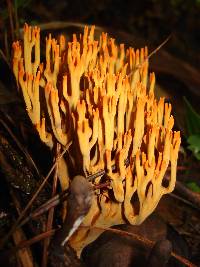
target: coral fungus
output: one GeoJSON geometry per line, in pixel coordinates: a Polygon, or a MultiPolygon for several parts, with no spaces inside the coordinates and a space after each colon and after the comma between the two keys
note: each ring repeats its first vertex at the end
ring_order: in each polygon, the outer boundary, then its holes
{"type": "Polygon", "coordinates": [[[36,27],[31,27],[25,24],[24,29],[24,41],[22,46],[18,41],[13,44],[14,55],[13,60],[13,69],[18,85],[22,92],[28,115],[36,128],[42,141],[52,149],[56,142],[60,143],[63,149],[68,143],[72,142],[68,157],[59,162],[59,178],[62,189],[68,188],[70,182],[75,174],[82,174],[86,177],[103,169],[107,172],[105,176],[94,178],[91,182],[96,185],[102,182],[110,181],[110,185],[106,188],[96,190],[91,209],[81,225],[92,227],[91,228],[80,228],[69,241],[78,252],[87,244],[95,239],[101,232],[91,226],[101,227],[108,227],[126,222],[133,224],[140,224],[154,211],[162,195],[172,192],[175,185],[177,160],[180,143],[180,133],[173,131],[174,120],[171,114],[171,104],[165,103],[163,98],[156,100],[154,96],[155,78],[154,73],[148,74],[148,52],[146,47],[139,50],[131,48],[125,49],[124,45],[116,45],[114,38],[109,38],[106,33],[102,33],[98,41],[94,39],[94,27],[85,27],[83,35],[78,36],[74,34],[71,42],[67,42],[63,35],[58,41],[50,36],[46,38],[46,59],[45,63],[40,63],[40,29],[36,27]],[[167,186],[163,185],[163,179],[169,164],[171,168],[171,178],[167,186]]]}

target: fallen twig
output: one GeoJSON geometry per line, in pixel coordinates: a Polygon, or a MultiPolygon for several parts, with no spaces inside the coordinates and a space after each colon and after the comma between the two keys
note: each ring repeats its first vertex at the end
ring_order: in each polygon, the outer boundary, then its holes
{"type": "MultiPolygon", "coordinates": [[[[29,214],[24,220],[22,220],[18,226],[19,227],[23,226],[25,224],[30,220],[35,218],[41,215],[46,212],[52,208],[56,207],[58,205],[66,200],[68,195],[68,189],[61,193],[54,196],[39,207],[34,211],[29,214]]],[[[93,188],[95,190],[108,187],[110,184],[110,182],[108,180],[107,182],[98,184],[99,185],[94,185],[93,188]]]]}
{"type": "Polygon", "coordinates": [[[147,61],[156,53],[167,43],[172,36],[172,34],[170,34],[164,41],[149,54],[144,60],[144,61],[139,64],[135,66],[134,70],[129,73],[128,76],[129,77],[142,67],[146,61],[147,61]]]}
{"type": "MultiPolygon", "coordinates": [[[[56,152],[56,156],[55,160],[56,164],[54,176],[53,182],[52,193],[52,197],[54,197],[56,193],[58,177],[58,163],[57,159],[59,155],[60,147],[59,143],[58,145],[57,143],[56,152]]],[[[48,256],[48,249],[50,241],[50,239],[48,236],[44,241],[43,254],[42,263],[42,267],[46,267],[47,266],[48,256]]],[[[49,210],[48,218],[47,221],[46,230],[48,231],[52,229],[53,218],[54,214],[54,207],[51,207],[49,210]]]]}
{"type": "Polygon", "coordinates": [[[48,180],[56,165],[60,158],[64,157],[63,156],[69,148],[71,144],[71,142],[70,142],[63,151],[57,159],[55,163],[53,165],[48,174],[42,182],[37,190],[33,196],[24,209],[21,213],[20,215],[8,233],[0,242],[0,250],[3,247],[5,243],[10,237],[16,229],[21,220],[25,215],[27,211],[31,206],[37,197],[40,192],[41,191],[48,180]]]}
{"type": "MultiPolygon", "coordinates": [[[[21,222],[19,226],[21,226],[25,224],[31,219],[35,218],[46,212],[53,207],[57,206],[59,204],[67,199],[68,194],[68,190],[64,190],[61,194],[58,194],[53,197],[46,202],[34,211],[27,217],[21,222]]],[[[169,195],[179,200],[192,207],[193,208],[200,210],[200,195],[199,197],[197,193],[195,193],[195,200],[196,202],[193,202],[193,192],[189,189],[184,186],[181,182],[177,181],[176,182],[176,186],[175,188],[178,193],[182,193],[183,196],[184,197],[181,197],[173,193],[169,195]],[[182,192],[186,191],[188,193],[187,194],[191,195],[190,200],[189,198],[190,201],[187,200],[187,196],[182,192]],[[197,201],[199,205],[196,205],[196,203],[197,201]],[[199,198],[199,203],[198,201],[199,198]]],[[[107,187],[111,184],[108,180],[107,182],[98,184],[93,186],[94,190],[95,190],[107,187]]],[[[87,177],[90,181],[96,178],[105,174],[105,170],[101,170],[100,172],[94,174],[87,177]]],[[[166,176],[165,179],[167,180],[170,178],[166,176]]]]}
{"type": "MultiPolygon", "coordinates": [[[[17,251],[19,252],[17,253],[21,264],[23,267],[34,267],[33,258],[32,252],[31,251],[29,247],[26,247],[21,250],[17,251]]],[[[26,237],[22,229],[20,228],[18,228],[12,235],[15,245],[18,245],[21,241],[26,239],[26,237]]],[[[17,197],[12,189],[10,190],[10,194],[12,198],[14,204],[18,214],[19,215],[21,211],[21,206],[17,198],[17,197]]]]}

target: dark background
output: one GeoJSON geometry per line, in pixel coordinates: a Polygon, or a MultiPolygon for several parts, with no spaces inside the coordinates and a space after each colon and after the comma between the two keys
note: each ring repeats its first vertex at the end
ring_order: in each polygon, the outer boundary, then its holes
{"type": "Polygon", "coordinates": [[[167,45],[166,49],[177,56],[189,62],[199,69],[200,63],[200,0],[151,0],[141,1],[103,0],[61,0],[59,1],[51,0],[0,0],[0,34],[1,48],[5,50],[5,35],[10,37],[10,25],[8,7],[10,2],[12,6],[10,13],[17,14],[17,24],[14,17],[14,28],[23,26],[24,22],[35,24],[39,24],[43,22],[64,21],[69,21],[93,24],[100,26],[109,27],[113,29],[127,32],[135,36],[141,37],[156,45],[162,42],[169,34],[173,33],[173,37],[167,45]]]}

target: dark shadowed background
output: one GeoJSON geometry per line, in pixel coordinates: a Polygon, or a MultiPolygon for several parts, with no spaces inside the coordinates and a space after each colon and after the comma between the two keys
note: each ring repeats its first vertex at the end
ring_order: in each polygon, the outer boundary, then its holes
{"type": "Polygon", "coordinates": [[[35,24],[53,21],[71,21],[104,26],[123,31],[142,37],[152,43],[158,44],[162,42],[169,34],[173,33],[173,37],[166,48],[176,55],[190,62],[199,68],[200,56],[200,5],[200,0],[153,0],[139,1],[105,0],[58,0],[60,1],[51,0],[47,1],[43,0],[0,0],[0,20],[1,42],[1,47],[4,47],[5,33],[9,35],[9,29],[10,25],[9,18],[9,14],[7,7],[9,2],[13,3],[14,8],[13,12],[17,12],[18,21],[16,26],[22,26],[24,22],[35,24]]]}

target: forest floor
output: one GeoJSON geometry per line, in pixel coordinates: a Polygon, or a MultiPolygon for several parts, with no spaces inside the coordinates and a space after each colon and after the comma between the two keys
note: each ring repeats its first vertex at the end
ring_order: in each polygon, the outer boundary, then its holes
{"type": "MultiPolygon", "coordinates": [[[[16,15],[17,9],[17,24],[14,20],[14,27],[16,31],[12,32],[9,17],[8,1],[3,2],[0,12],[0,48],[3,53],[0,58],[0,68],[1,72],[0,81],[0,101],[1,111],[10,113],[11,105],[13,110],[17,110],[15,116],[26,125],[21,116],[23,109],[19,111],[17,107],[20,103],[16,95],[11,95],[13,86],[6,61],[9,62],[11,53],[11,40],[18,35],[17,29],[23,26],[24,22],[41,25],[43,38],[49,31],[55,34],[64,33],[68,35],[75,31],[81,32],[84,24],[97,24],[97,34],[101,31],[109,31],[112,36],[116,36],[116,40],[137,48],[147,44],[151,51],[157,47],[170,35],[172,36],[165,46],[155,53],[150,61],[150,69],[156,72],[158,85],[157,90],[157,96],[165,96],[167,100],[171,102],[174,107],[175,121],[176,128],[182,131],[182,146],[178,163],[177,180],[185,186],[192,183],[196,186],[193,190],[200,188],[200,161],[196,159],[188,147],[187,141],[188,137],[187,112],[183,96],[187,98],[195,109],[200,113],[200,45],[200,1],[166,1],[151,0],[147,1],[127,1],[126,5],[123,1],[106,0],[102,1],[89,0],[85,1],[78,0],[70,1],[59,1],[56,5],[54,0],[46,1],[25,1],[21,0],[18,7],[9,11],[16,15]]],[[[166,223],[172,225],[177,231],[188,243],[191,253],[191,261],[200,267],[200,207],[176,190],[172,195],[163,197],[156,210],[166,223]]],[[[34,156],[35,151],[31,151],[34,160],[38,161],[38,168],[43,168],[44,174],[51,164],[50,158],[47,165],[42,158],[34,156]]],[[[7,197],[2,195],[11,191],[5,183],[1,181],[2,203],[7,202],[7,197]]],[[[13,143],[13,138],[3,129],[0,133],[4,135],[13,143]]],[[[27,138],[27,128],[23,126],[20,135],[27,138]]],[[[30,150],[36,150],[33,144],[29,144],[30,150]]],[[[0,204],[2,212],[7,205],[0,204]]],[[[44,155],[49,154],[39,147],[44,155]]],[[[13,121],[13,111],[9,115],[13,121]]],[[[11,126],[10,121],[6,117],[6,121],[11,126]]],[[[5,222],[0,221],[4,228],[5,222]]],[[[19,129],[14,129],[17,135],[19,129]]],[[[29,139],[30,143],[35,141],[29,139]]],[[[1,161],[2,156],[0,152],[1,161]]]]}

